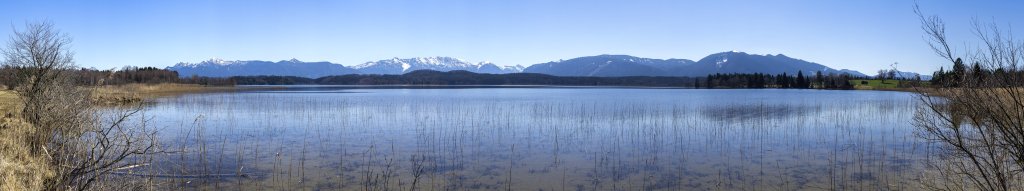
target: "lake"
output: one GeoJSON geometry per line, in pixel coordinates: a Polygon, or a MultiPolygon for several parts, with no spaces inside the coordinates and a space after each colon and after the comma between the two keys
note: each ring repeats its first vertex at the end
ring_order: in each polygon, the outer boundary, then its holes
{"type": "Polygon", "coordinates": [[[914,136],[913,118],[917,102],[910,92],[752,89],[718,90],[692,89],[548,87],[489,87],[425,88],[329,86],[295,86],[290,88],[242,92],[194,94],[156,99],[142,116],[148,125],[160,129],[161,142],[168,153],[152,157],[156,164],[136,170],[167,182],[168,187],[242,189],[445,190],[485,189],[493,190],[791,190],[811,189],[908,190],[929,148],[914,136]]]}

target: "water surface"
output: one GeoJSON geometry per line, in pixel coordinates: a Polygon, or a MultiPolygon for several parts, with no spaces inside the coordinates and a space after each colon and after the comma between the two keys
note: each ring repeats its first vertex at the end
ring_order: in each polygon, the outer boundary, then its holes
{"type": "Polygon", "coordinates": [[[611,190],[678,189],[759,190],[836,189],[880,190],[906,189],[917,168],[915,163],[926,153],[913,136],[912,120],[915,103],[911,93],[874,91],[787,90],[703,90],[685,89],[542,87],[376,88],[340,86],[304,86],[288,89],[231,93],[196,94],[158,99],[145,113],[151,124],[161,128],[162,143],[174,153],[160,156],[149,174],[208,175],[203,178],[168,178],[168,185],[213,188],[392,190],[512,189],[517,190],[611,190]]]}

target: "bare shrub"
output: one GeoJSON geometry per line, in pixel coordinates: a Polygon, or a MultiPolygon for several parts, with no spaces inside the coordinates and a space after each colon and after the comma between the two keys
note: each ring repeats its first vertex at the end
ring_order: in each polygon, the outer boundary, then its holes
{"type": "Polygon", "coordinates": [[[1020,63],[1024,58],[1024,41],[1015,40],[1009,31],[1002,31],[994,24],[984,24],[976,19],[973,23],[974,34],[982,44],[976,48],[967,47],[959,48],[951,47],[945,31],[945,25],[941,19],[935,16],[925,16],[916,6],[915,11],[919,17],[931,47],[937,54],[954,65],[955,71],[943,76],[943,84],[932,90],[919,89],[919,98],[924,103],[915,117],[915,125],[919,128],[921,137],[936,144],[938,150],[937,157],[928,161],[929,172],[925,174],[925,187],[938,190],[1024,190],[1021,174],[1024,160],[1024,88],[1020,63]],[[975,65],[974,69],[965,69],[967,65],[975,65]]]}
{"type": "MultiPolygon", "coordinates": [[[[53,175],[44,181],[44,188],[50,190],[81,190],[116,184],[99,183],[116,177],[110,176],[111,172],[131,166],[126,161],[135,159],[139,156],[151,153],[155,150],[155,132],[145,126],[129,122],[132,116],[141,111],[141,107],[137,105],[115,110],[111,113],[102,113],[92,105],[89,89],[75,86],[73,72],[77,70],[70,49],[71,37],[55,29],[51,22],[27,23],[22,31],[15,30],[3,54],[5,67],[14,69],[14,79],[22,84],[15,89],[23,105],[20,115],[33,129],[23,137],[30,156],[44,156],[53,175]]],[[[100,187],[105,190],[123,188],[124,187],[100,187]]]]}

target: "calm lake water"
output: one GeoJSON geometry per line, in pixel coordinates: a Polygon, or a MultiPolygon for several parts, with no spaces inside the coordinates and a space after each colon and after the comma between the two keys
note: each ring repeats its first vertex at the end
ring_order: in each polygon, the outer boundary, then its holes
{"type": "Polygon", "coordinates": [[[162,176],[168,187],[267,189],[421,190],[509,189],[516,190],[810,190],[833,189],[877,190],[907,189],[928,149],[914,137],[912,123],[916,102],[912,93],[873,91],[784,90],[710,90],[622,88],[368,88],[305,86],[286,89],[230,93],[195,94],[159,99],[145,111],[148,124],[161,129],[162,143],[169,152],[154,158],[157,162],[142,172],[162,176]]]}

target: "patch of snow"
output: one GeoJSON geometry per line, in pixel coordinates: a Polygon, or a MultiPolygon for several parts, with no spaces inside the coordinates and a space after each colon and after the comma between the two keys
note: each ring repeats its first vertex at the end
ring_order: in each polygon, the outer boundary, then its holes
{"type": "Polygon", "coordinates": [[[401,63],[402,71],[408,71],[408,70],[411,66],[410,64],[403,62],[401,63]]]}
{"type": "Polygon", "coordinates": [[[226,63],[226,61],[222,59],[216,58],[211,58],[208,62],[215,64],[222,65],[226,63]]]}
{"type": "Polygon", "coordinates": [[[717,60],[716,65],[718,68],[722,68],[724,64],[728,62],[728,58],[726,57],[721,58],[718,62],[717,60]]]}

